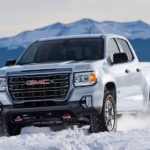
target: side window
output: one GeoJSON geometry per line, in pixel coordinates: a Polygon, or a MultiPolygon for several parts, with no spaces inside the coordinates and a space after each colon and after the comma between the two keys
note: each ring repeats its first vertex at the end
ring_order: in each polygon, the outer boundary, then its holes
{"type": "Polygon", "coordinates": [[[120,51],[117,45],[115,40],[114,39],[110,39],[108,43],[108,54],[110,58],[112,63],[113,63],[113,56],[115,53],[119,53],[120,51]]]}
{"type": "Polygon", "coordinates": [[[34,60],[35,55],[36,55],[39,44],[40,43],[36,42],[32,44],[30,49],[30,46],[29,48],[30,50],[27,49],[25,52],[23,57],[26,57],[26,58],[25,63],[33,62],[34,60]],[[27,57],[25,56],[29,56],[31,57],[27,57]]]}
{"type": "Polygon", "coordinates": [[[128,44],[125,40],[119,39],[117,39],[117,40],[123,51],[127,54],[128,58],[129,61],[133,60],[133,56],[130,48],[128,44]]]}

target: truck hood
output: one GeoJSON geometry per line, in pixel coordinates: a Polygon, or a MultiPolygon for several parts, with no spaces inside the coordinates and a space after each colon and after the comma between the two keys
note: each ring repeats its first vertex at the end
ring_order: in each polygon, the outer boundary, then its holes
{"type": "Polygon", "coordinates": [[[81,62],[73,61],[67,61],[65,62],[50,63],[36,64],[20,65],[22,66],[18,65],[17,65],[9,67],[4,67],[0,69],[0,76],[4,76],[8,73],[14,72],[31,71],[46,70],[51,69],[49,70],[54,69],[71,69],[72,71],[72,72],[89,71],[90,67],[91,68],[90,66],[96,62],[98,61],[79,61],[81,62]]]}

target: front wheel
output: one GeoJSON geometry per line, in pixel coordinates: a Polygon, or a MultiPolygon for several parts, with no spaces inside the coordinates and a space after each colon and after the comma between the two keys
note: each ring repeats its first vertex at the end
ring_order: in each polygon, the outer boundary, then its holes
{"type": "Polygon", "coordinates": [[[0,137],[3,136],[10,136],[19,135],[21,131],[22,126],[20,125],[14,125],[10,123],[6,122],[6,121],[3,116],[0,115],[0,137]]]}
{"type": "Polygon", "coordinates": [[[9,133],[8,132],[6,123],[3,117],[0,115],[0,137],[3,136],[9,136],[9,133]]]}
{"type": "Polygon", "coordinates": [[[91,115],[90,118],[90,131],[93,133],[101,132],[106,131],[110,132],[111,131],[116,131],[117,125],[117,121],[116,108],[116,104],[114,100],[114,98],[111,92],[107,90],[106,90],[104,94],[104,99],[103,106],[101,114],[96,113],[91,115]]]}

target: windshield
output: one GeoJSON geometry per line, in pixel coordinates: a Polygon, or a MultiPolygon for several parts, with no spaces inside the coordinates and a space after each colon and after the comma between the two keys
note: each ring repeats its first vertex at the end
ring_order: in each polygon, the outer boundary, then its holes
{"type": "Polygon", "coordinates": [[[104,52],[103,39],[101,38],[92,38],[94,39],[89,38],[83,39],[73,39],[57,40],[39,41],[32,44],[25,52],[19,61],[18,64],[23,65],[23,64],[36,63],[43,63],[59,61],[79,61],[92,60],[96,60],[103,59],[104,52]]]}

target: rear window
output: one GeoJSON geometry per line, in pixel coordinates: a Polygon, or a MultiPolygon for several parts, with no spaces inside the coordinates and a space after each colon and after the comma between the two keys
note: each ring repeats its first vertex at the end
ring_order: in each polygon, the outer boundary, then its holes
{"type": "Polygon", "coordinates": [[[58,61],[77,61],[92,60],[96,60],[103,59],[104,55],[104,42],[102,38],[96,38],[90,39],[92,38],[87,38],[85,39],[77,39],[55,40],[43,41],[37,42],[31,45],[26,51],[22,57],[19,62],[19,64],[38,63],[42,63],[58,61]]]}

